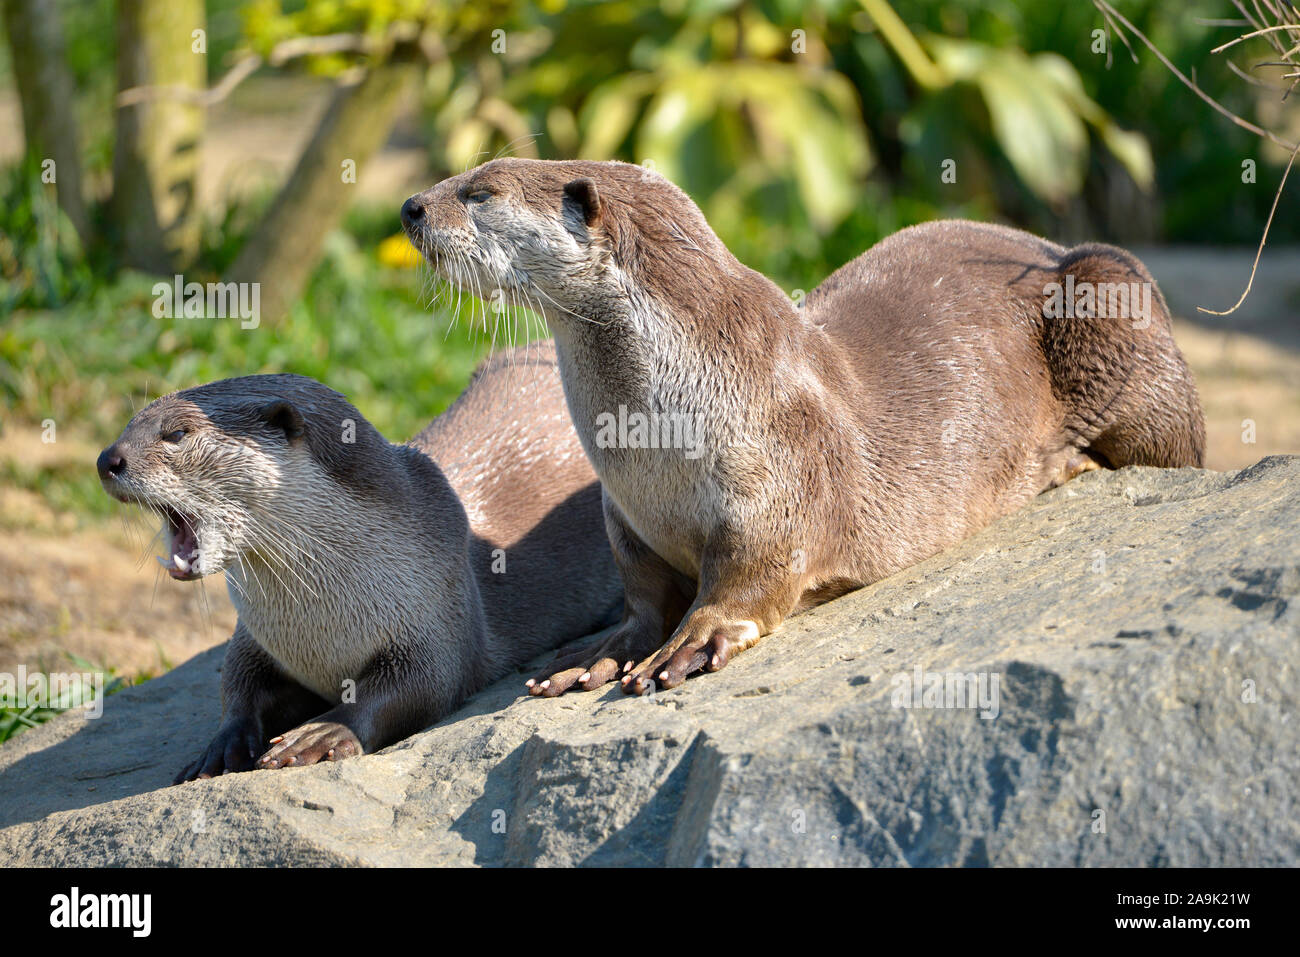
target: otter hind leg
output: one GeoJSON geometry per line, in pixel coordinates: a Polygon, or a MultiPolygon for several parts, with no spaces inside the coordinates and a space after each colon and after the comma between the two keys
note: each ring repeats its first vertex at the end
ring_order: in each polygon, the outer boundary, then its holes
{"type": "Polygon", "coordinates": [[[1055,391],[1066,401],[1066,427],[1077,446],[1115,469],[1128,465],[1170,467],[1203,465],[1206,428],[1193,378],[1172,337],[1171,321],[1165,302],[1142,263],[1125,250],[1097,244],[1076,247],[1062,259],[1057,278],[1061,287],[1093,294],[1091,309],[1076,308],[1073,315],[1045,316],[1043,344],[1055,391]]]}

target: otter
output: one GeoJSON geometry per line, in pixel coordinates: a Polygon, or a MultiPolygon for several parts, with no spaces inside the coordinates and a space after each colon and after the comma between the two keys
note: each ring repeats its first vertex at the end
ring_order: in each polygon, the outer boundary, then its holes
{"type": "Polygon", "coordinates": [[[675,687],[695,671],[717,671],[792,614],[888,576],[950,546],[1079,472],[1094,467],[1202,465],[1205,427],[1193,379],[1172,338],[1169,311],[1144,264],[1123,249],[1094,243],[1067,248],[1013,228],[945,219],[904,228],[833,273],[797,307],[772,281],[737,261],[684,192],[650,169],[623,163],[501,158],[453,177],[407,199],[400,212],[409,237],[440,276],[468,292],[501,289],[540,312],[554,336],[566,399],[580,437],[600,479],[611,546],[625,584],[624,619],[600,649],[565,659],[527,683],[534,696],[599,687],[619,675],[627,693],[675,687]],[[612,416],[684,416],[700,436],[691,454],[628,436],[611,441],[612,416]],[[1117,283],[1135,294],[1134,317],[1109,316],[1095,304],[1114,302],[1117,283]]]}
{"type": "Polygon", "coordinates": [[[113,498],[142,505],[163,517],[169,575],[185,582],[224,571],[238,617],[222,672],[223,722],[205,753],[176,775],[176,783],[233,771],[303,765],[370,752],[408,736],[453,711],[468,696],[543,651],[616,622],[622,589],[605,536],[599,487],[566,413],[552,346],[544,342],[489,357],[454,404],[406,445],[391,445],[342,395],[309,378],[284,373],[227,379],[163,396],[142,409],[97,460],[103,486],[113,498]]]}

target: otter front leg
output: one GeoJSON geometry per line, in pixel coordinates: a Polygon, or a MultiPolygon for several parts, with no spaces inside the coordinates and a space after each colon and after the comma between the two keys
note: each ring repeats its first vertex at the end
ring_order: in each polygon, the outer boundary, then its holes
{"type": "Polygon", "coordinates": [[[271,747],[257,761],[257,767],[263,769],[311,765],[324,760],[335,761],[362,754],[368,750],[348,722],[352,716],[335,709],[316,720],[305,723],[271,739],[271,747]]]}
{"type": "Polygon", "coordinates": [[[240,623],[230,640],[222,670],[223,719],[216,735],[201,756],[182,770],[173,780],[173,784],[235,772],[252,770],[257,757],[264,749],[269,735],[296,724],[319,712],[325,703],[320,697],[289,678],[240,623]]]}
{"type": "Polygon", "coordinates": [[[769,634],[795,607],[804,590],[806,574],[792,570],[785,562],[730,558],[710,561],[706,555],[698,597],[673,637],[621,679],[625,693],[642,695],[657,685],[664,690],[679,686],[689,675],[701,670],[718,671],[739,653],[753,646],[763,636],[769,634]],[[756,580],[752,569],[766,569],[756,580]]]}
{"type": "Polygon", "coordinates": [[[428,684],[426,675],[409,660],[398,660],[386,654],[376,657],[357,680],[354,700],[344,702],[306,722],[271,739],[271,747],[256,760],[256,767],[264,769],[311,765],[326,760],[333,761],[372,752],[402,739],[431,724],[459,703],[459,698],[443,700],[428,684]]]}
{"type": "Polygon", "coordinates": [[[530,695],[550,697],[562,694],[576,685],[583,690],[593,690],[607,683],[662,643],[680,621],[688,606],[689,599],[677,572],[647,546],[627,524],[617,507],[606,494],[603,500],[607,532],[616,565],[624,583],[624,613],[620,625],[597,647],[557,657],[542,674],[526,682],[530,695]]]}

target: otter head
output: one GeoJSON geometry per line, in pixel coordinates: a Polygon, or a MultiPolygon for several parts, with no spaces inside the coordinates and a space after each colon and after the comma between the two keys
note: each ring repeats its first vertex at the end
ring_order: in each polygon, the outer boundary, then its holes
{"type": "Polygon", "coordinates": [[[167,556],[159,559],[174,579],[192,580],[219,572],[244,555],[255,552],[286,563],[301,560],[312,539],[295,521],[354,474],[364,476],[378,443],[387,444],[345,398],[311,379],[294,375],[263,375],[222,380],[158,398],[133,417],[119,438],[101,453],[96,464],[103,487],[113,498],[142,505],[161,515],[167,556]]]}
{"type": "Polygon", "coordinates": [[[725,268],[731,258],[692,201],[673,184],[647,168],[618,162],[550,161],[500,158],[444,181],[408,199],[400,210],[405,231],[439,276],[459,288],[486,301],[499,296],[512,304],[526,305],[553,320],[605,316],[630,294],[629,282],[656,294],[679,294],[687,277],[702,268],[725,268]]]}

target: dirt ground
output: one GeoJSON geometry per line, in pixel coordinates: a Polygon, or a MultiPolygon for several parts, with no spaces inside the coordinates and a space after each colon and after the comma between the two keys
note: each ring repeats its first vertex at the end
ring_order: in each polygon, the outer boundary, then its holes
{"type": "MultiPolygon", "coordinates": [[[[151,538],[159,530],[143,511],[122,506],[120,519],[84,529],[74,516],[57,514],[37,493],[0,483],[0,672],[12,673],[18,664],[44,671],[70,670],[69,654],[124,675],[155,675],[228,638],[236,620],[222,578],[182,584],[167,577],[152,556],[161,550],[151,538]]],[[[0,466],[8,468],[8,459],[19,457],[27,463],[52,458],[81,463],[91,469],[98,450],[92,443],[60,434],[56,443],[42,444],[36,429],[10,429],[0,439],[0,466]]]]}
{"type": "Polygon", "coordinates": [[[1231,470],[1245,467],[1272,453],[1300,453],[1300,352],[1280,347],[1248,335],[1210,331],[1181,321],[1176,327],[1175,336],[1195,376],[1207,421],[1207,467],[1217,470],[1231,470]],[[1255,443],[1248,443],[1250,422],[1254,423],[1255,443]]]}

